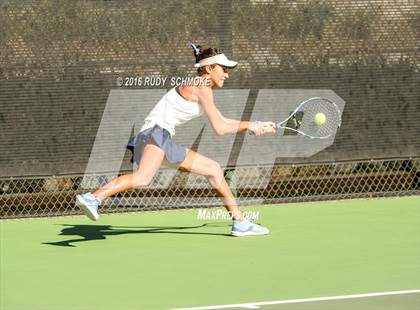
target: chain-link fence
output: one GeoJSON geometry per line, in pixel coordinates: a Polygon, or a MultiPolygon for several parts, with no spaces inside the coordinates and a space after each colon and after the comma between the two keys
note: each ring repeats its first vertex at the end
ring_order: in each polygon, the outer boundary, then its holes
{"type": "MultiPolygon", "coordinates": [[[[285,202],[301,202],[305,201],[414,195],[420,195],[420,158],[414,159],[382,160],[318,164],[275,165],[274,167],[243,167],[227,171],[227,177],[240,205],[255,205],[285,202]]],[[[101,213],[124,212],[199,207],[222,206],[221,202],[204,177],[171,170],[161,170],[148,187],[128,191],[106,200],[101,213]]],[[[81,192],[80,187],[83,176],[75,176],[15,179],[5,179],[0,181],[0,218],[35,217],[80,214],[79,210],[75,205],[75,195],[81,192]]],[[[90,176],[90,184],[93,190],[109,181],[109,175],[90,176]]]]}
{"type": "MultiPolygon", "coordinates": [[[[0,9],[0,114],[0,177],[55,174],[83,174],[111,90],[116,89],[116,77],[151,76],[185,76],[194,74],[192,50],[186,44],[190,40],[207,47],[218,47],[239,63],[225,84],[228,89],[251,89],[241,117],[251,116],[256,98],[262,89],[331,89],[346,102],[342,127],[336,138],[332,155],[334,161],[389,157],[394,158],[406,158],[419,156],[420,141],[419,136],[420,56],[418,45],[420,30],[420,2],[412,0],[293,0],[241,0],[165,1],[161,0],[125,1],[123,6],[119,1],[35,1],[3,0],[0,9]]],[[[321,152],[315,161],[329,161],[325,152],[321,152]]],[[[220,107],[231,105],[230,101],[218,101],[220,107]]],[[[192,141],[182,141],[182,145],[187,146],[192,141]]],[[[137,115],[142,121],[146,115],[137,115]]],[[[212,152],[207,157],[216,158],[212,152]]]]}
{"type": "MultiPolygon", "coordinates": [[[[190,40],[207,47],[218,47],[240,64],[231,72],[224,91],[231,93],[215,103],[227,117],[246,120],[251,118],[259,104],[271,105],[274,112],[285,98],[274,92],[264,98],[264,90],[316,89],[333,91],[346,102],[342,125],[332,145],[308,158],[278,155],[257,143],[239,155],[245,144],[243,136],[238,135],[221,151],[222,138],[213,139],[201,134],[202,124],[186,138],[178,132],[174,139],[185,147],[207,144],[205,155],[236,169],[225,171],[240,204],[263,204],[281,202],[419,194],[420,118],[420,55],[419,51],[420,15],[420,2],[413,0],[202,0],[165,1],[161,0],[127,1],[95,1],[3,0],[0,6],[0,192],[0,217],[5,218],[78,214],[74,204],[75,195],[83,191],[81,184],[110,94],[116,87],[116,78],[140,76],[189,76],[195,74],[192,53],[186,43],[190,40]],[[244,162],[237,160],[245,153],[259,155],[262,149],[275,157],[276,166],[261,166],[251,160],[244,162]],[[242,90],[250,90],[248,94],[235,103],[242,90]],[[218,156],[226,159],[226,163],[219,161],[218,156]]],[[[106,201],[103,212],[116,212],[200,206],[217,206],[221,204],[205,178],[162,169],[149,187],[124,193],[106,201]]],[[[92,190],[108,182],[111,175],[90,176],[92,190]]],[[[131,167],[127,155],[119,168],[128,172],[131,167]]],[[[281,148],[286,149],[286,137],[282,137],[281,148]]],[[[136,118],[143,120],[144,116],[139,113],[136,118]]]]}

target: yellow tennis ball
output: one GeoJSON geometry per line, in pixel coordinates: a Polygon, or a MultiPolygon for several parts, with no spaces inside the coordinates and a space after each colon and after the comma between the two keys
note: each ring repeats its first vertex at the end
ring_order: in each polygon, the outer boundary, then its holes
{"type": "Polygon", "coordinates": [[[314,120],[317,125],[321,125],[325,123],[326,119],[326,118],[325,114],[321,113],[317,113],[315,116],[314,120]]]}

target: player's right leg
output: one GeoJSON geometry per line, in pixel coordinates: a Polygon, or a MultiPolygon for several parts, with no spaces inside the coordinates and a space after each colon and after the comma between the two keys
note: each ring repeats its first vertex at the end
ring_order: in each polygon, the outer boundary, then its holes
{"type": "Polygon", "coordinates": [[[164,151],[154,144],[147,144],[144,149],[139,165],[138,170],[134,173],[120,176],[106,185],[92,193],[87,193],[76,196],[76,205],[91,219],[97,221],[99,218],[98,208],[102,201],[111,196],[124,191],[135,188],[148,185],[152,180],[154,176],[159,169],[164,158],[164,151]]]}
{"type": "Polygon", "coordinates": [[[238,236],[265,235],[270,232],[267,228],[254,223],[244,218],[243,214],[241,213],[229,186],[224,177],[222,169],[217,162],[202,155],[192,150],[188,150],[186,158],[178,167],[180,170],[199,174],[207,177],[212,186],[223,199],[226,208],[232,216],[233,222],[231,235],[238,236]]]}

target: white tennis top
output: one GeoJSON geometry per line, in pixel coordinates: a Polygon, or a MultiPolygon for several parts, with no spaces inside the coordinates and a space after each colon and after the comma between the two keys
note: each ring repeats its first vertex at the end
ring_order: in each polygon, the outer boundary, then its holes
{"type": "Polygon", "coordinates": [[[140,131],[144,131],[157,125],[169,131],[172,137],[175,133],[175,127],[183,124],[203,114],[203,110],[200,104],[185,99],[177,92],[175,88],[173,88],[165,94],[155,106],[145,119],[145,123],[140,131]]]}

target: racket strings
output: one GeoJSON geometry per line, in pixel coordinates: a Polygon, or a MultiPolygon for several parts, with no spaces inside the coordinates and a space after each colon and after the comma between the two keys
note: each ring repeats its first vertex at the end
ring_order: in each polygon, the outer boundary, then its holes
{"type": "Polygon", "coordinates": [[[308,135],[316,137],[327,137],[333,134],[340,125],[340,113],[337,107],[334,103],[329,101],[325,99],[320,98],[316,99],[310,100],[303,105],[300,110],[303,112],[303,118],[300,125],[299,130],[303,132],[308,135]],[[316,115],[320,113],[325,114],[325,122],[321,124],[316,124],[315,119],[316,115]]]}

